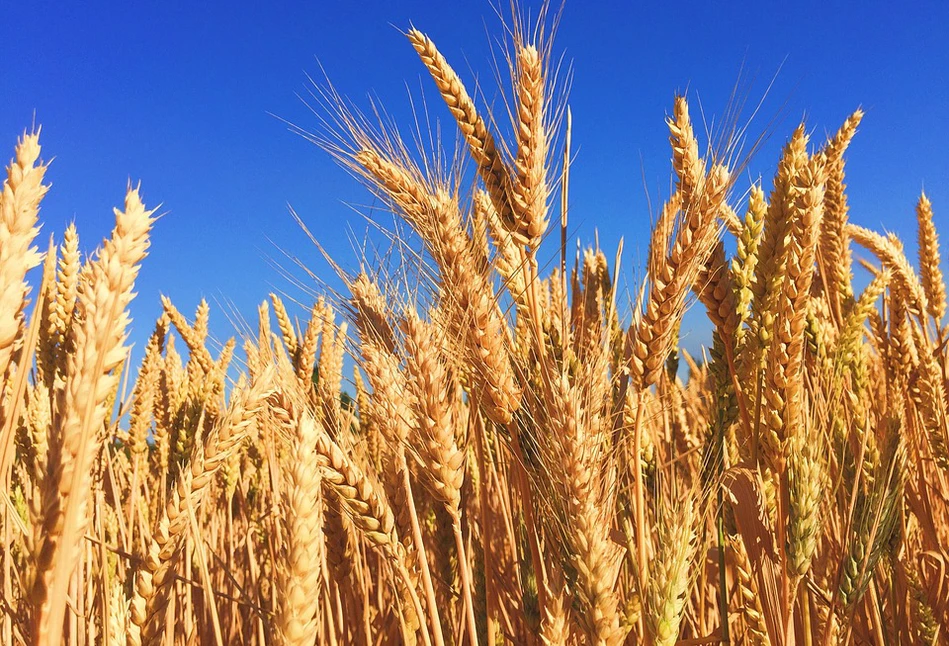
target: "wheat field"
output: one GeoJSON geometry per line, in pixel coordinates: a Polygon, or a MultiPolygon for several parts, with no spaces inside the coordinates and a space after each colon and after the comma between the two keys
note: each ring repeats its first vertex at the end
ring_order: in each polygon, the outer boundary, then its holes
{"type": "Polygon", "coordinates": [[[946,289],[932,205],[925,195],[906,196],[906,213],[917,217],[919,258],[907,258],[899,238],[849,223],[845,156],[864,114],[856,110],[826,142],[813,139],[805,123],[790,133],[769,182],[743,182],[738,156],[701,141],[685,96],[675,96],[669,112],[672,188],[655,219],[641,280],[621,291],[620,250],[577,249],[569,234],[570,116],[555,86],[556,64],[543,30],[514,25],[508,43],[513,94],[491,114],[425,34],[413,28],[405,34],[455,121],[461,154],[446,164],[435,150],[416,155],[385,121],[356,113],[329,88],[322,93],[328,131],[313,137],[406,225],[390,232],[394,251],[385,261],[367,252],[359,272],[341,274],[346,293],[329,293],[298,316],[274,293],[256,311],[256,331],[218,347],[209,341],[210,307],[203,300],[190,318],[167,298],[138,366],[129,361],[129,309],[156,215],[130,185],[109,239],[83,258],[75,225],[41,250],[38,212],[47,188],[38,130],[19,138],[0,194],[0,545],[0,640],[3,644],[216,645],[410,644],[443,645],[949,644],[949,362],[946,289]],[[701,358],[680,350],[680,328],[686,307],[705,308],[714,341],[701,358]]]}

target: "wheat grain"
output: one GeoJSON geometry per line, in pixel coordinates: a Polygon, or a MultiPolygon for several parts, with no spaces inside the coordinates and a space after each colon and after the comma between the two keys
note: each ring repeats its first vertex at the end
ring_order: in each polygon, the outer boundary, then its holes
{"type": "Polygon", "coordinates": [[[17,144],[15,159],[7,166],[7,176],[0,194],[0,379],[4,378],[14,350],[14,343],[20,330],[20,318],[29,287],[24,281],[27,271],[40,263],[41,257],[36,248],[31,246],[38,230],[36,226],[40,202],[48,190],[48,185],[42,184],[48,166],[37,162],[40,154],[39,131],[28,135],[24,134],[17,144]]]}

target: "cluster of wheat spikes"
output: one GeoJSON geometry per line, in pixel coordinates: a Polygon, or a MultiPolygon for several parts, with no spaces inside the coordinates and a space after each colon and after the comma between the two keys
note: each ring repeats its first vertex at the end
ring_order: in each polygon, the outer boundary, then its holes
{"type": "Polygon", "coordinates": [[[898,239],[849,224],[843,157],[863,115],[856,111],[832,138],[816,147],[800,126],[784,147],[769,196],[755,184],[736,207],[733,171],[698,142],[685,98],[676,98],[668,121],[675,184],[654,226],[645,274],[627,323],[620,322],[615,268],[597,248],[566,261],[569,134],[560,138],[546,41],[519,35],[511,42],[513,140],[504,142],[430,38],[413,28],[406,34],[454,117],[478,177],[465,176],[459,164],[417,163],[394,133],[369,129],[366,120],[340,109],[331,151],[411,228],[398,237],[404,266],[344,275],[349,294],[319,300],[299,323],[275,294],[259,309],[259,332],[242,343],[247,360],[235,366],[235,342],[209,344],[207,303],[189,320],[167,299],[136,374],[127,365],[128,306],[154,218],[131,187],[110,238],[83,260],[75,227],[47,251],[39,288],[31,290],[26,275],[44,262],[35,245],[39,205],[47,189],[37,132],[19,140],[0,198],[0,473],[3,477],[0,636],[3,644],[598,644],[949,644],[949,394],[945,288],[930,201],[918,198],[919,270],[913,268],[898,239]],[[707,362],[687,361],[688,378],[678,377],[679,331],[684,308],[697,297],[715,329],[707,362]],[[544,276],[541,243],[560,210],[561,255],[544,276]],[[355,359],[354,397],[344,396],[344,357],[355,359]],[[859,294],[853,288],[854,253],[871,280],[859,294]]]}

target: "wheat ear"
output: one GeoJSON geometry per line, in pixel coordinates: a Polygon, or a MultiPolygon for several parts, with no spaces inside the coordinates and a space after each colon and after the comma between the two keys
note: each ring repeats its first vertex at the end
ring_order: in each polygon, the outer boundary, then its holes
{"type": "Polygon", "coordinates": [[[51,298],[47,305],[47,325],[38,342],[37,357],[37,366],[47,386],[52,389],[57,379],[61,382],[68,354],[72,349],[69,331],[72,325],[74,308],[76,303],[79,274],[81,268],[79,248],[79,240],[75,225],[71,222],[64,234],[64,238],[59,250],[58,267],[55,284],[51,286],[51,298]]]}
{"type": "Polygon", "coordinates": [[[630,365],[635,387],[642,390],[657,382],[667,357],[676,340],[675,336],[685,305],[686,297],[696,282],[716,241],[718,233],[716,219],[728,189],[729,175],[727,169],[719,165],[714,166],[706,178],[704,162],[697,155],[698,146],[693,133],[685,100],[680,97],[676,99],[674,119],[669,121],[675,170],[680,181],[676,195],[671,201],[675,205],[663,220],[678,213],[679,219],[671,250],[666,251],[672,225],[668,223],[657,230],[650,252],[650,286],[645,308],[635,330],[630,365]]]}
{"type": "Polygon", "coordinates": [[[822,220],[818,253],[822,269],[821,278],[825,283],[825,290],[838,314],[841,310],[840,298],[848,299],[853,296],[852,287],[851,254],[849,240],[846,229],[849,209],[846,194],[844,153],[848,147],[863,117],[863,110],[857,110],[847,119],[836,134],[826,145],[823,152],[826,159],[826,190],[824,196],[824,216],[822,220]]]}
{"type": "Polygon", "coordinates": [[[288,646],[304,646],[313,644],[318,635],[317,611],[320,603],[319,596],[322,557],[320,553],[322,546],[320,461],[315,449],[320,430],[312,416],[304,413],[296,423],[294,435],[288,456],[287,475],[284,503],[288,546],[281,554],[277,574],[277,583],[281,592],[275,614],[275,632],[281,644],[288,646]]]}
{"type": "Polygon", "coordinates": [[[447,361],[440,351],[441,345],[437,328],[420,320],[413,309],[409,309],[404,322],[406,335],[408,384],[414,395],[412,399],[416,404],[416,415],[421,443],[420,451],[436,499],[443,503],[451,519],[465,601],[469,640],[473,646],[477,646],[477,628],[471,591],[471,574],[461,529],[461,489],[465,475],[466,452],[458,445],[457,422],[454,418],[452,402],[457,386],[446,367],[447,361]]]}
{"type": "Polygon", "coordinates": [[[941,269],[941,259],[937,232],[935,226],[932,205],[926,194],[922,193],[917,204],[916,210],[918,223],[918,237],[921,283],[928,300],[928,312],[939,326],[946,313],[947,303],[946,289],[941,269]]]}
{"type": "Polygon", "coordinates": [[[280,332],[288,353],[291,357],[295,355],[297,351],[298,339],[292,322],[284,304],[282,299],[276,293],[270,293],[270,297],[280,332]]]}
{"type": "Polygon", "coordinates": [[[20,331],[21,315],[29,288],[25,280],[26,272],[40,263],[41,257],[36,248],[31,246],[39,230],[36,226],[40,202],[49,188],[42,183],[48,166],[37,162],[40,154],[39,131],[22,137],[18,142],[14,159],[7,168],[7,176],[0,194],[0,381],[4,380],[14,349],[14,343],[20,331]]]}
{"type": "Polygon", "coordinates": [[[892,269],[894,278],[911,313],[919,317],[925,315],[929,310],[929,306],[926,291],[897,241],[888,237],[856,225],[849,224],[846,230],[853,240],[873,253],[886,265],[892,269]]]}
{"type": "Polygon", "coordinates": [[[517,135],[518,149],[515,161],[516,181],[512,183],[512,203],[516,221],[513,233],[519,239],[528,241],[528,245],[533,251],[538,247],[548,224],[548,203],[549,189],[547,181],[547,168],[548,136],[545,125],[545,84],[543,60],[533,45],[519,48],[518,57],[518,106],[517,135]]]}
{"type": "Polygon", "coordinates": [[[407,36],[435,82],[441,95],[455,119],[463,135],[493,204],[506,227],[513,231],[518,230],[514,222],[510,196],[511,178],[491,134],[458,76],[435,46],[431,39],[416,29],[410,29],[407,36]]]}
{"type": "MultiPolygon", "coordinates": [[[[790,230],[784,241],[781,260],[783,279],[774,295],[770,329],[766,329],[770,339],[768,359],[764,373],[765,388],[764,394],[765,408],[762,441],[766,457],[778,465],[783,465],[785,441],[802,427],[804,381],[802,371],[804,344],[803,333],[814,270],[816,250],[823,207],[824,178],[822,157],[813,157],[790,181],[786,191],[779,196],[785,213],[790,220],[790,230]]],[[[801,147],[806,147],[806,136],[799,140],[801,147]]],[[[778,473],[783,472],[783,466],[779,466],[778,473]]]]}
{"type": "Polygon", "coordinates": [[[575,570],[577,579],[575,593],[583,605],[583,611],[574,615],[591,644],[610,645],[621,643],[622,635],[619,624],[618,603],[614,590],[617,568],[615,547],[610,540],[606,516],[609,512],[610,504],[604,490],[609,488],[603,481],[604,453],[596,424],[595,397],[590,397],[591,387],[589,383],[573,383],[567,373],[554,376],[549,392],[544,397],[546,413],[549,417],[550,448],[548,468],[563,506],[562,512],[566,518],[565,542],[570,566],[575,570]]]}

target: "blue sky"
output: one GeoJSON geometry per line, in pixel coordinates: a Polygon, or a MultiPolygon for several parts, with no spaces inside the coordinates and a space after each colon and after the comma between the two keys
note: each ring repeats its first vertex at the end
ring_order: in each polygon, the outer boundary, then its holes
{"type": "MultiPolygon", "coordinates": [[[[301,295],[272,265],[284,248],[328,280],[333,273],[287,213],[290,203],[332,256],[347,270],[359,266],[350,237],[361,238],[367,225],[351,206],[372,204],[367,192],[321,150],[292,133],[275,115],[314,130],[320,124],[296,96],[307,91],[306,73],[320,79],[320,64],[339,91],[364,108],[372,92],[397,120],[411,119],[409,93],[422,91],[446,125],[449,117],[401,30],[413,24],[430,35],[467,81],[479,78],[489,100],[496,99],[491,53],[500,22],[489,2],[362,2],[336,3],[54,2],[11,3],[0,26],[0,145],[9,159],[16,138],[34,119],[43,125],[44,157],[56,157],[48,176],[54,185],[43,206],[44,238],[77,221],[84,251],[91,251],[112,226],[111,206],[120,205],[127,180],[140,181],[146,201],[168,213],[155,227],[152,250],[137,285],[132,339],[140,348],[160,310],[159,293],[167,294],[188,313],[203,295],[212,303],[212,331],[223,337],[233,332],[219,303],[231,301],[248,316],[271,289],[301,295]]],[[[853,221],[898,232],[915,254],[914,202],[923,186],[933,201],[945,248],[949,247],[949,66],[949,3],[863,2],[859,8],[838,2],[636,2],[590,3],[568,0],[554,46],[573,65],[574,79],[569,101],[573,112],[576,161],[572,169],[571,221],[582,241],[593,242],[595,228],[609,256],[621,235],[625,237],[624,267],[632,273],[642,270],[651,216],[647,199],[669,187],[669,153],[664,120],[676,91],[688,90],[695,115],[722,116],[742,67],[753,104],[780,70],[751,132],[773,131],[747,171],[770,180],[780,147],[802,118],[819,141],[859,105],[867,114],[849,153],[848,174],[853,221]]],[[[686,345],[693,347],[705,336],[698,311],[686,320],[686,345]]]]}

